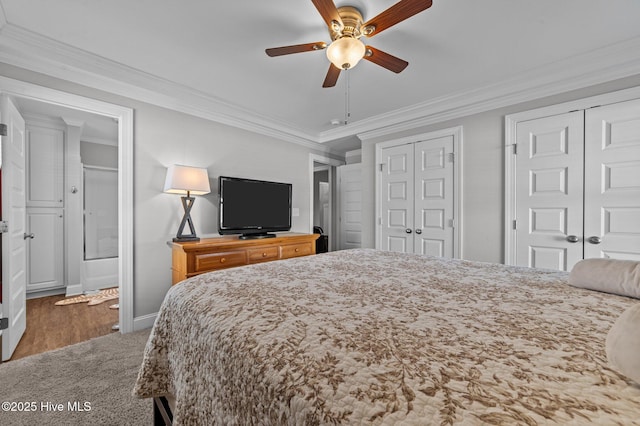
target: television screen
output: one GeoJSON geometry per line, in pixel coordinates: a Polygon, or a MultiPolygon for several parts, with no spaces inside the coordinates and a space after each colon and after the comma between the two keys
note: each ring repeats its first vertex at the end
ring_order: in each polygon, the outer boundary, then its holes
{"type": "Polygon", "coordinates": [[[219,234],[243,234],[242,238],[252,238],[273,236],[270,232],[291,230],[291,207],[292,185],[286,183],[272,182],[249,179],[220,176],[219,181],[220,196],[219,201],[219,234]]]}

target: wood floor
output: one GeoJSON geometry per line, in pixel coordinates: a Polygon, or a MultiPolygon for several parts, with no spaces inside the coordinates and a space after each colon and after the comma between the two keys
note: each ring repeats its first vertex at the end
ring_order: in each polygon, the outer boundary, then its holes
{"type": "Polygon", "coordinates": [[[56,306],[55,302],[64,299],[64,295],[59,295],[27,300],[27,329],[9,362],[26,356],[44,352],[54,349],[88,340],[94,337],[102,336],[113,332],[112,326],[118,323],[119,313],[117,309],[112,309],[108,307],[117,303],[119,299],[109,300],[101,304],[90,306],[86,303],[80,303],[60,306],[56,306]]]}

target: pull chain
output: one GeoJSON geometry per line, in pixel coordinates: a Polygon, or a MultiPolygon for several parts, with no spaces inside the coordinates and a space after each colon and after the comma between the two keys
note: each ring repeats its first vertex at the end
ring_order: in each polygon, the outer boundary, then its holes
{"type": "Polygon", "coordinates": [[[350,80],[349,78],[350,74],[349,70],[345,70],[345,110],[344,123],[346,126],[349,122],[350,118],[350,80]]]}

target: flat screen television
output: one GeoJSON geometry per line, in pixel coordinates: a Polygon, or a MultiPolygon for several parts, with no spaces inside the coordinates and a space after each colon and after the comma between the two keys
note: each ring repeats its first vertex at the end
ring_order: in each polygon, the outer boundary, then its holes
{"type": "Polygon", "coordinates": [[[269,232],[284,231],[289,231],[291,227],[292,195],[292,185],[287,183],[274,182],[223,176],[219,176],[219,223],[218,230],[221,235],[230,234],[241,234],[240,239],[275,237],[269,232]]]}

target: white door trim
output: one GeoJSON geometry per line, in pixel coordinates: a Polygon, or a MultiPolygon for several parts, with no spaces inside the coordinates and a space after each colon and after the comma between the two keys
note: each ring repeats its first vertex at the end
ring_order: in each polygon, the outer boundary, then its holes
{"type": "Polygon", "coordinates": [[[415,143],[425,140],[449,136],[453,136],[454,164],[454,206],[453,210],[455,223],[453,240],[454,242],[454,258],[462,258],[463,254],[462,240],[463,230],[462,216],[461,216],[463,200],[462,195],[462,163],[463,157],[462,152],[463,130],[462,126],[449,128],[435,131],[377,143],[375,146],[375,211],[376,215],[375,220],[375,248],[380,249],[382,246],[381,236],[382,232],[380,223],[382,215],[381,207],[382,203],[380,197],[380,187],[381,183],[380,178],[381,173],[380,168],[383,156],[383,149],[399,145],[415,143]]]}
{"type": "Polygon", "coordinates": [[[49,103],[110,117],[117,119],[119,124],[118,137],[119,142],[118,159],[119,180],[118,184],[119,192],[119,289],[120,293],[119,324],[121,333],[126,333],[134,331],[133,290],[133,187],[133,110],[129,108],[24,82],[0,76],[0,92],[12,96],[49,103]]]}
{"type": "Polygon", "coordinates": [[[640,86],[635,88],[627,89],[577,100],[507,115],[505,117],[505,178],[504,182],[505,188],[505,208],[504,223],[505,245],[504,264],[511,265],[516,265],[516,234],[513,224],[516,218],[516,205],[515,168],[516,164],[514,150],[516,139],[516,127],[519,122],[531,120],[578,110],[640,98],[640,86]]]}
{"type": "MultiPolygon", "coordinates": [[[[346,164],[344,161],[333,159],[329,157],[311,153],[309,155],[309,192],[310,196],[309,205],[309,233],[313,233],[314,211],[314,173],[316,169],[314,165],[315,162],[328,166],[329,172],[329,183],[331,187],[331,196],[329,201],[330,219],[330,228],[329,233],[335,235],[334,225],[335,221],[333,219],[335,215],[334,207],[335,205],[334,201],[335,195],[333,178],[333,174],[335,167],[346,164]]],[[[336,241],[330,241],[330,250],[337,248],[336,241]]]]}

